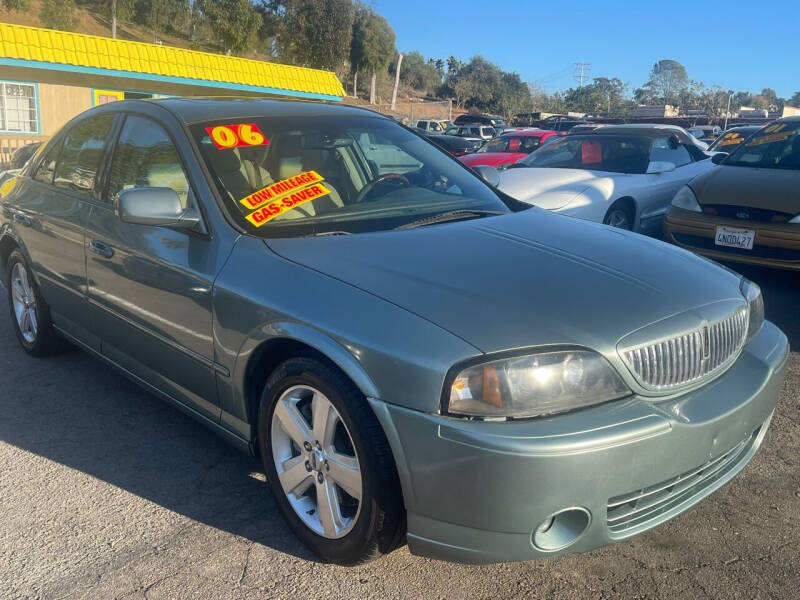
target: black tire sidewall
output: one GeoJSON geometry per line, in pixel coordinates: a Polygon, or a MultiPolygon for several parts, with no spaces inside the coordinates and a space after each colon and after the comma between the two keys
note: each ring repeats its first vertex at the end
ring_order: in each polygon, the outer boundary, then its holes
{"type": "Polygon", "coordinates": [[[330,367],[312,358],[297,358],[285,362],[271,375],[262,394],[258,419],[258,433],[259,447],[269,486],[281,511],[295,535],[322,558],[327,561],[342,564],[358,564],[376,543],[377,533],[382,524],[383,513],[380,502],[383,490],[377,475],[378,466],[370,451],[370,446],[354,416],[364,409],[355,403],[364,403],[363,398],[350,381],[330,367]],[[321,536],[309,529],[297,515],[289,503],[279,481],[272,453],[271,438],[271,425],[273,412],[279,398],[290,387],[301,384],[315,388],[325,395],[338,411],[349,433],[358,458],[362,476],[363,491],[359,516],[352,530],[340,539],[329,539],[321,536]]]}

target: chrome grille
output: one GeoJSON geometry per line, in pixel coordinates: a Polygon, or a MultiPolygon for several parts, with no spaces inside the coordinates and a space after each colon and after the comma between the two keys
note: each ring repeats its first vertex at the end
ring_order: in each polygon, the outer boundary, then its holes
{"type": "Polygon", "coordinates": [[[759,445],[762,436],[758,435],[766,428],[762,426],[747,438],[728,451],[701,466],[655,485],[609,499],[607,506],[607,525],[611,538],[620,539],[639,533],[656,525],[680,512],[709,494],[733,477],[750,459],[759,445]]]}
{"type": "Polygon", "coordinates": [[[703,379],[721,370],[736,358],[743,345],[747,333],[748,319],[747,308],[743,307],[730,316],[685,334],[647,345],[621,351],[623,359],[631,370],[640,385],[647,389],[661,391],[671,390],[703,379]]]}

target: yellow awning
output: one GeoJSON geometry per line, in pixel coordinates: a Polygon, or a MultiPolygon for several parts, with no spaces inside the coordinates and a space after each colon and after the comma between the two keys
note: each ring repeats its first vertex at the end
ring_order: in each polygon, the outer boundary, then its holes
{"type": "Polygon", "coordinates": [[[333,100],[341,100],[345,93],[341,83],[333,72],[286,65],[164,46],[46,29],[0,23],[0,65],[76,72],[85,74],[157,81],[181,85],[213,86],[229,90],[333,100]]]}

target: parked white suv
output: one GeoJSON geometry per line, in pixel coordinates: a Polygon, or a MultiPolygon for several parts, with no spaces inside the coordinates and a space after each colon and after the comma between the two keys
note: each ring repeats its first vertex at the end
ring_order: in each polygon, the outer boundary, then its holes
{"type": "Polygon", "coordinates": [[[451,121],[447,119],[431,118],[425,119],[418,119],[412,122],[411,126],[430,132],[440,133],[444,133],[445,130],[453,125],[451,121]]]}

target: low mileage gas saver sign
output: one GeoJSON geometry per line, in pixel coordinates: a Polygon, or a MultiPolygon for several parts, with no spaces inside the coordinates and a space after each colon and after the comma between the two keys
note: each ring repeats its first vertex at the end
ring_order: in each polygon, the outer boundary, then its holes
{"type": "Polygon", "coordinates": [[[272,184],[239,200],[245,207],[255,210],[244,217],[257,228],[280,215],[302,204],[323,196],[330,194],[330,190],[322,183],[323,177],[314,171],[308,171],[272,184]]]}

